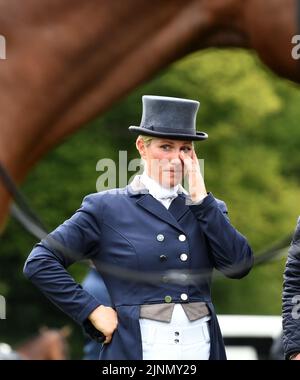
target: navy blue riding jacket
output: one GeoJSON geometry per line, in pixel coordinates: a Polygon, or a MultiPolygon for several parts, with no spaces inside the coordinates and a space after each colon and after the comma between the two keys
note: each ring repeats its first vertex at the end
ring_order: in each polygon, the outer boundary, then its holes
{"type": "MultiPolygon", "coordinates": [[[[120,272],[124,268],[133,269],[142,273],[171,270],[191,270],[212,272],[214,268],[233,278],[240,278],[246,275],[253,265],[253,254],[246,238],[231,225],[225,203],[215,198],[210,192],[201,204],[191,205],[186,204],[186,195],[182,193],[175,198],[168,209],[148,193],[141,193],[133,190],[129,184],[125,188],[105,191],[88,195],[83,200],[81,207],[67,220],[48,235],[77,254],[73,256],[51,245],[51,240],[44,239],[34,246],[25,264],[24,273],[55,305],[81,325],[85,326],[89,315],[101,303],[75,282],[66,269],[74,262],[83,259],[91,259],[97,269],[104,263],[118,265],[120,272]],[[182,252],[189,256],[187,261],[180,260],[182,252]],[[159,259],[162,254],[166,256],[166,260],[159,259]]],[[[102,276],[114,307],[118,316],[118,326],[113,335],[111,343],[103,345],[100,354],[102,360],[142,359],[142,347],[139,320],[140,305],[162,303],[167,299],[175,303],[205,301],[211,313],[210,328],[211,348],[210,359],[226,359],[224,345],[211,297],[211,278],[207,275],[204,280],[194,285],[182,283],[143,283],[133,280],[129,281],[104,272],[102,276]],[[186,300],[181,299],[182,293],[188,296],[186,300]]]]}

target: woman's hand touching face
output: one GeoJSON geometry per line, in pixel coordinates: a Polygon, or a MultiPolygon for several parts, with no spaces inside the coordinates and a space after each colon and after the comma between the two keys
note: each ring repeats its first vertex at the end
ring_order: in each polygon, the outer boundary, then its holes
{"type": "Polygon", "coordinates": [[[184,175],[187,175],[188,178],[189,190],[190,195],[193,202],[198,202],[208,195],[207,193],[203,177],[202,176],[198,159],[194,148],[192,148],[191,153],[187,152],[183,150],[180,151],[180,158],[183,165],[184,175]]]}

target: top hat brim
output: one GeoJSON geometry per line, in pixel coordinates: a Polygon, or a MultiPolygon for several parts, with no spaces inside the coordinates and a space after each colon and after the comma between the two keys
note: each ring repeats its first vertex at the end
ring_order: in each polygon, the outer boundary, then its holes
{"type": "Polygon", "coordinates": [[[150,130],[147,129],[139,126],[131,126],[127,129],[132,132],[142,135],[144,135],[156,137],[163,137],[167,138],[180,140],[195,141],[204,140],[208,138],[208,134],[204,132],[196,131],[195,134],[178,133],[166,132],[161,132],[150,130]]]}

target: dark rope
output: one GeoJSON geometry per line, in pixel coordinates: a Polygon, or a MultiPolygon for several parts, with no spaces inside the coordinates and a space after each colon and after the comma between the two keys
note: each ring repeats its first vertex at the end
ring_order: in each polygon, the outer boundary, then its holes
{"type": "MultiPolygon", "coordinates": [[[[0,162],[0,176],[7,189],[14,198],[16,202],[20,204],[20,207],[14,202],[11,207],[11,214],[23,227],[28,232],[36,238],[42,240],[52,248],[60,252],[73,260],[82,260],[82,253],[69,249],[53,238],[46,229],[40,219],[30,206],[24,196],[17,188],[14,182],[0,162]]],[[[181,285],[194,285],[197,283],[209,280],[211,277],[211,271],[203,270],[204,271],[170,270],[163,272],[142,272],[121,267],[101,262],[100,265],[96,265],[99,272],[108,274],[129,281],[154,284],[161,283],[169,283],[181,285]]],[[[282,255],[287,249],[293,235],[289,235],[278,242],[255,256],[255,266],[264,264],[271,261],[282,255]]],[[[223,274],[219,272],[215,273],[213,277],[219,277],[228,274],[228,275],[242,271],[244,267],[240,264],[229,268],[222,268],[223,274]]]]}
{"type": "Polygon", "coordinates": [[[33,209],[29,204],[25,197],[18,189],[18,188],[10,175],[3,165],[2,165],[0,161],[0,175],[1,179],[7,190],[14,199],[16,203],[20,205],[25,212],[29,215],[31,219],[44,229],[46,229],[45,225],[43,223],[36,213],[35,213],[33,209]]]}

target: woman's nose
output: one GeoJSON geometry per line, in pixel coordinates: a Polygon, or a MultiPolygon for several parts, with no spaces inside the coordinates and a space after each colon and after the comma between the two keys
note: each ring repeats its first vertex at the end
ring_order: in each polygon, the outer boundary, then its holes
{"type": "Polygon", "coordinates": [[[174,155],[174,156],[170,161],[173,167],[174,166],[180,166],[181,164],[181,162],[179,154],[178,155],[174,155]]]}
{"type": "Polygon", "coordinates": [[[176,150],[175,148],[174,151],[173,150],[171,157],[172,155],[171,159],[176,160],[176,159],[180,160],[180,149],[176,150]]]}

